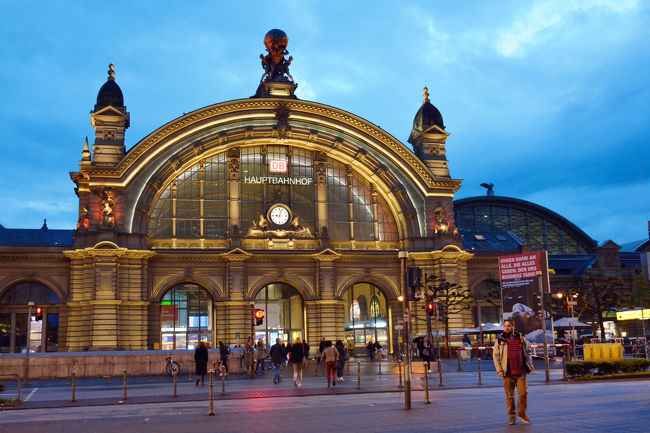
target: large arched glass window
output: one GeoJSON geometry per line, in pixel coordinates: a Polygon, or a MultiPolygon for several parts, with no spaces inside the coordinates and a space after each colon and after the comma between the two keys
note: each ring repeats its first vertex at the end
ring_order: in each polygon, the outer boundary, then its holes
{"type": "Polygon", "coordinates": [[[230,149],[201,161],[174,177],[162,191],[152,206],[148,234],[151,239],[226,239],[230,224],[240,224],[239,229],[244,237],[265,237],[267,211],[275,204],[280,203],[287,206],[292,212],[291,226],[301,228],[300,237],[312,237],[320,231],[317,220],[326,220],[330,240],[340,242],[357,241],[357,248],[374,248],[373,241],[386,241],[393,242],[397,240],[397,225],[386,201],[378,192],[376,186],[351,167],[326,156],[326,189],[319,189],[315,182],[314,151],[297,146],[277,145],[256,145],[230,149]],[[228,167],[234,170],[239,169],[239,178],[228,178],[228,167]],[[234,213],[229,223],[230,212],[238,206],[240,211],[234,213]],[[318,203],[327,203],[319,208],[318,203]],[[318,215],[319,210],[327,215],[318,215]]]}
{"type": "Polygon", "coordinates": [[[382,347],[386,347],[389,340],[387,306],[386,296],[375,285],[368,283],[357,283],[343,294],[345,309],[345,336],[348,347],[354,347],[355,354],[365,354],[367,344],[371,341],[380,343],[382,347]]]}
{"type": "Polygon", "coordinates": [[[228,216],[227,207],[226,153],[222,152],[191,167],[176,178],[163,190],[152,210],[148,234],[150,238],[209,239],[222,238],[226,236],[228,216]]]}
{"type": "Polygon", "coordinates": [[[291,343],[298,337],[304,340],[304,310],[302,298],[298,292],[290,285],[283,283],[274,283],[266,286],[259,291],[255,299],[255,308],[261,309],[265,309],[265,317],[263,323],[255,328],[255,340],[261,339],[265,341],[267,345],[275,344],[275,339],[279,337],[286,343],[291,343]]]}
{"type": "Polygon", "coordinates": [[[0,298],[0,353],[20,353],[26,350],[28,337],[27,331],[29,319],[31,322],[29,340],[30,351],[58,351],[59,306],[60,300],[56,293],[42,283],[30,281],[17,284],[9,288],[0,298]],[[42,320],[37,320],[35,312],[36,307],[42,308],[42,320]],[[28,318],[29,312],[28,302],[33,302],[32,316],[28,318]]]}
{"type": "Polygon", "coordinates": [[[213,345],[213,328],[212,299],[206,290],[193,283],[184,283],[175,286],[164,295],[161,304],[161,346],[163,350],[182,349],[194,349],[200,340],[213,345]]]}

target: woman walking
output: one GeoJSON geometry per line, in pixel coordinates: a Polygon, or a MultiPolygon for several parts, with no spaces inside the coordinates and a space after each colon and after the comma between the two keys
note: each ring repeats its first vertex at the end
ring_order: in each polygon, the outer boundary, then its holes
{"type": "Polygon", "coordinates": [[[336,348],[339,354],[337,374],[339,382],[343,382],[344,371],[344,367],[345,363],[349,356],[346,349],[341,340],[337,340],[335,344],[335,348],[336,348]]]}
{"type": "Polygon", "coordinates": [[[304,346],[299,336],[294,341],[294,342],[291,348],[290,355],[290,359],[293,365],[294,386],[301,387],[303,374],[304,362],[306,355],[304,351],[304,346]]]}
{"type": "Polygon", "coordinates": [[[202,340],[197,347],[194,354],[196,376],[197,376],[196,382],[196,386],[200,385],[199,384],[199,375],[202,387],[204,384],[205,375],[207,374],[208,351],[205,344],[202,340]]]}

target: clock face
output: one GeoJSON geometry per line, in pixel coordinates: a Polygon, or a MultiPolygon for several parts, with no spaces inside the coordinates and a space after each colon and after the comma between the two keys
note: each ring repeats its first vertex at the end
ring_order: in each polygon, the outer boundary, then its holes
{"type": "Polygon", "coordinates": [[[281,206],[276,206],[271,209],[269,213],[269,218],[275,225],[281,226],[287,223],[290,217],[289,212],[285,207],[281,206]]]}

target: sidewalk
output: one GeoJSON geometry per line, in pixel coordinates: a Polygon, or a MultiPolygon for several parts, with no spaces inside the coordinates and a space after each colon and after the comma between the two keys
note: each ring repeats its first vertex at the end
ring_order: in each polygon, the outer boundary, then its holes
{"type": "MultiPolygon", "coordinates": [[[[127,377],[127,399],[124,400],[123,377],[105,378],[84,378],[76,380],[76,402],[71,401],[73,387],[64,380],[31,380],[28,387],[21,390],[22,403],[12,409],[22,409],[113,405],[176,402],[207,401],[209,396],[208,375],[205,386],[195,387],[196,376],[184,374],[177,378],[177,397],[174,397],[173,379],[166,376],[153,376],[150,383],[148,377],[127,377]]],[[[343,382],[327,389],[324,366],[317,367],[313,361],[305,371],[301,388],[294,388],[291,365],[282,369],[282,382],[276,385],[272,383],[273,371],[268,371],[263,375],[258,375],[253,379],[245,375],[230,375],[225,382],[226,394],[222,395],[221,377],[214,376],[214,399],[221,400],[322,395],[335,394],[358,394],[396,392],[404,391],[399,386],[398,365],[392,362],[358,362],[353,359],[343,382]],[[360,375],[360,389],[358,385],[358,371],[360,375]]],[[[429,388],[432,393],[452,389],[501,387],[502,383],[496,374],[491,360],[481,362],[482,385],[478,384],[478,360],[463,361],[463,372],[458,372],[457,360],[443,360],[442,387],[437,371],[428,374],[429,388]]],[[[424,390],[424,370],[422,362],[413,362],[412,367],[411,386],[412,392],[424,390]]],[[[535,360],[536,372],[529,376],[529,385],[534,386],[546,384],[543,360],[535,360]]],[[[550,384],[564,383],[561,362],[553,361],[551,365],[550,384]]],[[[6,390],[0,397],[5,399],[16,398],[16,382],[8,381],[6,390]]]]}

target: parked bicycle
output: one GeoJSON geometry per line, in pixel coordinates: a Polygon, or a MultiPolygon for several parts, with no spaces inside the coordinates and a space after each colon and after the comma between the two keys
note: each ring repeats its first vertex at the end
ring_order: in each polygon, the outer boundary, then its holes
{"type": "Polygon", "coordinates": [[[174,376],[174,375],[178,376],[180,373],[181,368],[179,363],[172,360],[171,352],[166,358],[166,370],[169,376],[174,376]]]}

